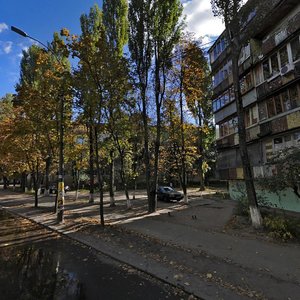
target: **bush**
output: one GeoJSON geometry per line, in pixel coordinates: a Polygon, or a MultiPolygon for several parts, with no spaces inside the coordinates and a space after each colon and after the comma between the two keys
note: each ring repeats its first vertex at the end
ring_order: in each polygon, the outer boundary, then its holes
{"type": "Polygon", "coordinates": [[[297,229],[296,231],[297,224],[291,220],[282,216],[274,216],[270,215],[264,217],[264,225],[270,236],[276,239],[279,239],[285,242],[289,240],[291,240],[295,238],[297,234],[297,229]]]}

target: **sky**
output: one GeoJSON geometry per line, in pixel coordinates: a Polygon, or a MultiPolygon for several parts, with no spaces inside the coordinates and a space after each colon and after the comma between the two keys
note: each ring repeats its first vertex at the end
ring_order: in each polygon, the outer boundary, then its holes
{"type": "MultiPolygon", "coordinates": [[[[80,24],[79,19],[81,14],[88,13],[90,8],[95,4],[102,5],[102,1],[88,0],[6,0],[0,0],[0,98],[6,94],[15,92],[15,86],[19,79],[20,65],[20,61],[22,57],[22,50],[25,50],[33,44],[33,41],[18,35],[10,30],[10,26],[12,25],[21,29],[30,35],[45,43],[52,40],[53,32],[58,32],[63,28],[68,28],[70,32],[76,34],[80,33],[80,24]]],[[[219,18],[213,17],[210,4],[210,0],[181,0],[184,8],[184,13],[186,16],[187,30],[194,32],[196,38],[200,39],[203,44],[213,41],[223,30],[224,26],[219,18]]]]}

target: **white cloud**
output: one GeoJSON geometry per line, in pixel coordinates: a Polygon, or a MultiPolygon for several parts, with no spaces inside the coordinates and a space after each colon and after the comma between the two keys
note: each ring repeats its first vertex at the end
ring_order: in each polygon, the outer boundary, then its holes
{"type": "Polygon", "coordinates": [[[0,54],[9,54],[11,52],[13,43],[9,41],[5,41],[7,42],[0,41],[0,54]]]}
{"type": "Polygon", "coordinates": [[[6,54],[9,54],[11,52],[12,46],[13,43],[11,42],[5,42],[3,49],[6,54]]]}
{"type": "Polygon", "coordinates": [[[22,52],[17,55],[18,58],[22,59],[23,57],[23,51],[25,51],[27,52],[29,48],[28,46],[23,46],[22,51],[22,52]]]}
{"type": "Polygon", "coordinates": [[[194,33],[196,38],[202,38],[202,43],[206,43],[210,41],[211,37],[215,37],[221,34],[224,29],[224,25],[221,19],[213,16],[211,5],[209,0],[182,0],[183,5],[184,9],[184,13],[186,16],[187,30],[194,33]]]}
{"type": "Polygon", "coordinates": [[[0,33],[3,31],[8,29],[8,25],[4,23],[0,23],[0,33]]]}

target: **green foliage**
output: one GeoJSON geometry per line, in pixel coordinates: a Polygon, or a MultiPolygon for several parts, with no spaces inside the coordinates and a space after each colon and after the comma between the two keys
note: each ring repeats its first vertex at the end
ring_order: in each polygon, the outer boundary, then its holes
{"type": "Polygon", "coordinates": [[[281,216],[277,216],[269,215],[270,216],[265,216],[263,220],[264,226],[268,232],[269,235],[274,238],[277,239],[281,240],[285,242],[289,240],[291,240],[296,237],[296,233],[297,234],[295,225],[298,225],[293,221],[285,217],[281,216]]]}
{"type": "Polygon", "coordinates": [[[117,54],[117,56],[121,57],[123,53],[123,46],[127,43],[128,39],[128,4],[126,0],[103,0],[103,22],[105,27],[109,45],[111,50],[117,54]]]}
{"type": "Polygon", "coordinates": [[[273,192],[279,192],[284,190],[289,187],[291,188],[297,197],[300,198],[299,183],[300,185],[300,148],[296,147],[292,147],[279,151],[274,154],[273,158],[269,162],[269,168],[275,167],[276,172],[269,177],[260,178],[259,182],[261,186],[273,192]]]}
{"type": "Polygon", "coordinates": [[[0,99],[0,122],[3,121],[13,113],[13,104],[14,96],[11,94],[6,94],[5,96],[0,99]]]}

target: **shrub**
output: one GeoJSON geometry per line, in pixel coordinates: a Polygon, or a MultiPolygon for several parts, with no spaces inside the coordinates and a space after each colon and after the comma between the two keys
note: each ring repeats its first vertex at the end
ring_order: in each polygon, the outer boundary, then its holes
{"type": "Polygon", "coordinates": [[[279,239],[285,242],[294,238],[296,233],[295,230],[295,226],[296,224],[290,220],[284,217],[280,216],[274,216],[270,215],[264,217],[264,225],[270,236],[276,239],[279,239]]]}

